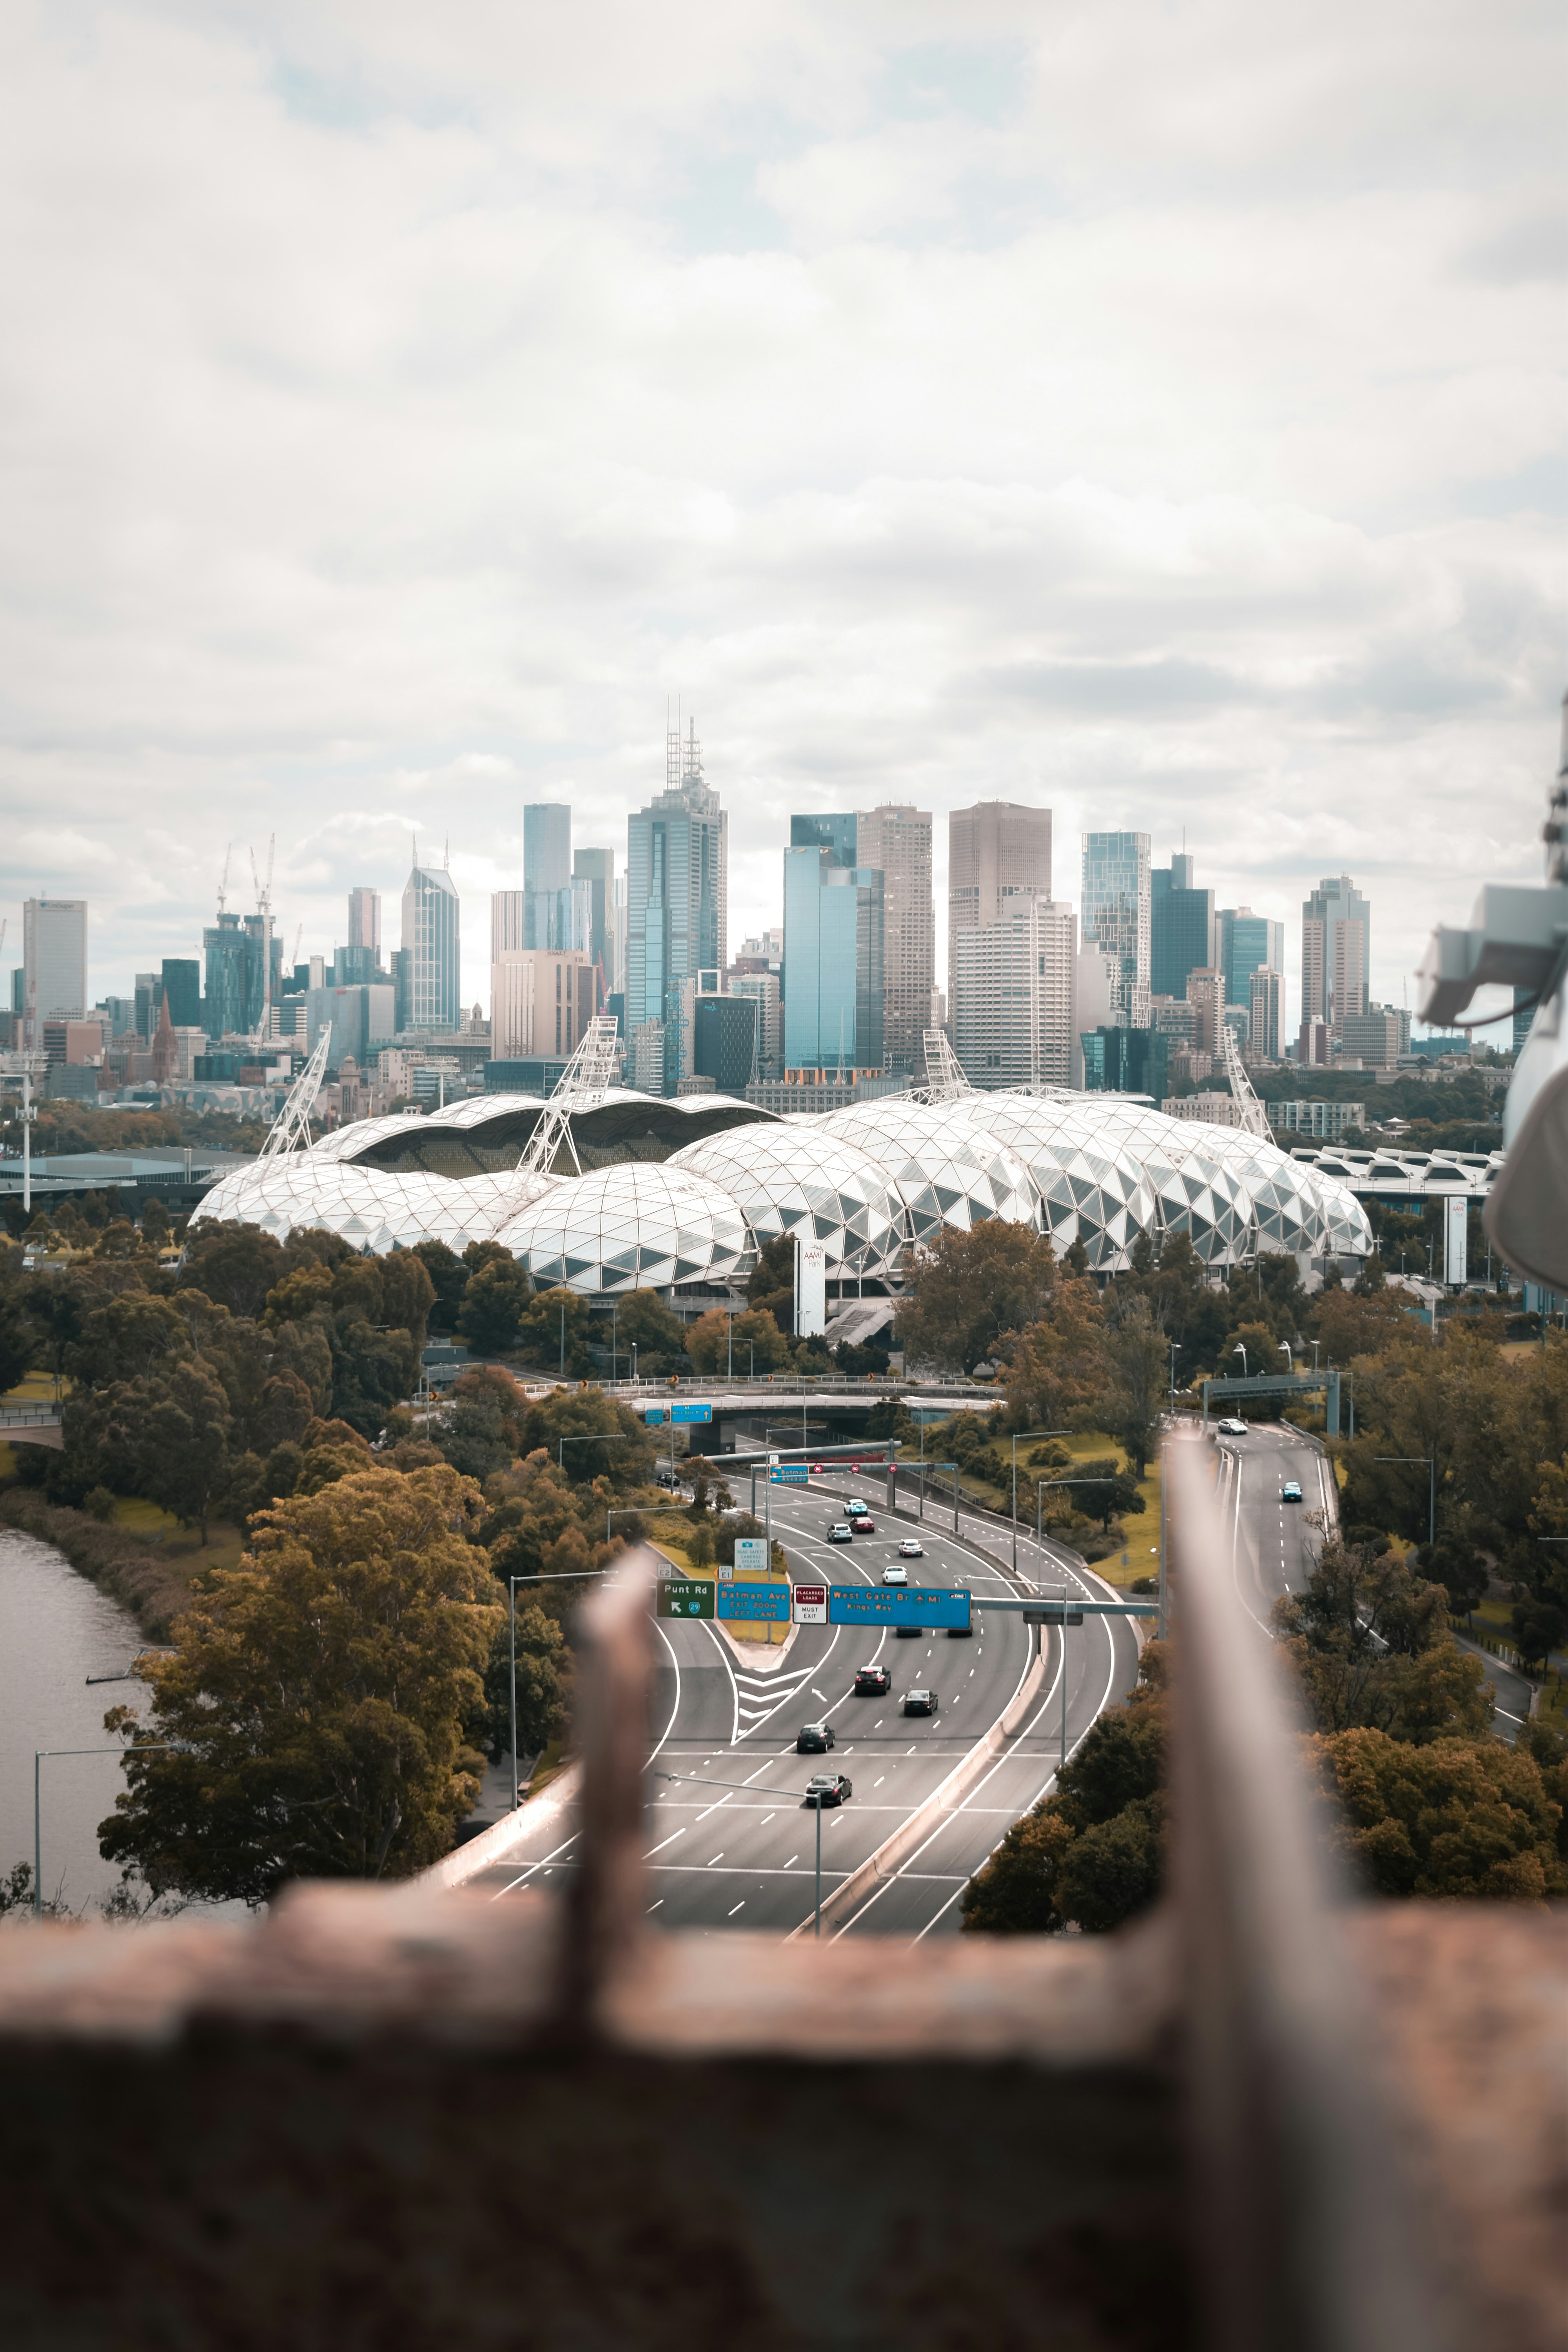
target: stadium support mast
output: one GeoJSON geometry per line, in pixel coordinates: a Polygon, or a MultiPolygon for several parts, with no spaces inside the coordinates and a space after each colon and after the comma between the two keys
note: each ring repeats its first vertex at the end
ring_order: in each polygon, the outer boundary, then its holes
{"type": "Polygon", "coordinates": [[[1239,1107],[1239,1125],[1246,1131],[1266,1141],[1271,1139],[1266,1110],[1256,1092],[1247,1073],[1235,1031],[1221,1022],[1226,1065],[1233,1098],[1239,1107]]]}
{"type": "Polygon", "coordinates": [[[324,1076],[331,1037],[331,1023],[324,1025],[313,1052],[290,1089],[283,1106],[263,1142],[258,1158],[264,1159],[286,1155],[297,1149],[309,1149],[310,1141],[310,1115],[324,1076]]]}
{"type": "Polygon", "coordinates": [[[960,1065],[946,1033],[939,1028],[923,1032],[923,1055],[927,1076],[926,1086],[919,1090],[926,1101],[934,1102],[957,1098],[973,1091],[960,1065]]]}
{"type": "Polygon", "coordinates": [[[613,1015],[595,1015],[566,1065],[518,1162],[518,1173],[542,1176],[554,1173],[554,1161],[563,1142],[578,1174],[583,1173],[572,1129],[572,1118],[600,1104],[615,1076],[617,1026],[613,1015]]]}

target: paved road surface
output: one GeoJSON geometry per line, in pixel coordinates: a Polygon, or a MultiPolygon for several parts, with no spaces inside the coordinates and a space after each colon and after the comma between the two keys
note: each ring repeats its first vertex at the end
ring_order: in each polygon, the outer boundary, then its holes
{"type": "MultiPolygon", "coordinates": [[[[813,1916],[816,1814],[800,1800],[808,1776],[827,1763],[848,1773],[855,1791],[848,1804],[822,1814],[824,1900],[924,1801],[1000,1716],[1026,1676],[1034,1636],[1016,1617],[976,1609],[971,1639],[831,1627],[800,1627],[780,1664],[769,1671],[741,1658],[715,1626],[659,1621],[663,1662],[655,1677],[649,1738],[653,1770],[736,1785],[685,1788],[650,1776],[647,1846],[650,1912],[660,1926],[790,1932],[813,1916]],[[829,1758],[797,1755],[794,1738],[804,1721],[831,1723],[838,1743],[829,1758]],[[893,1687],[886,1698],[853,1696],[855,1670],[872,1663],[890,1665],[893,1687]],[[934,1685],[941,1702],[936,1717],[904,1717],[898,1704],[907,1689],[934,1685]]],[[[1060,1635],[1054,1635],[1042,1688],[1020,1733],[971,1794],[837,1931],[919,1937],[957,1931],[962,1889],[1011,1823],[1051,1786],[1060,1752],[1062,1692],[1060,1635]]],[[[880,1485],[832,1476],[773,1493],[773,1524],[795,1579],[878,1582],[902,1534],[919,1532],[926,1558],[908,1564],[911,1581],[968,1585],[977,1599],[1017,1593],[1005,1564],[929,1517],[920,1529],[881,1512],[880,1485]],[[871,1502],[879,1534],[830,1547],[825,1533],[857,1488],[871,1502]]],[[[1098,1619],[1067,1632],[1067,1740],[1070,1754],[1101,1709],[1133,1685],[1138,1645],[1127,1620],[1098,1619]]],[[[557,1832],[538,1853],[525,1841],[508,1862],[469,1881],[470,1891],[499,1900],[521,1886],[560,1882],[572,1866],[575,1838],[557,1832]]],[[[1112,1592],[1053,1545],[1037,1551],[1032,1538],[1019,1540],[1023,1577],[1107,1599],[1112,1592]]],[[[986,1526],[984,1538],[1001,1550],[1005,1538],[986,1526]]]]}
{"type": "MultiPolygon", "coordinates": [[[[1221,1455],[1220,1499],[1231,1538],[1233,1575],[1239,1598],[1266,1634],[1273,1602],[1287,1591],[1300,1591],[1315,1565],[1320,1538],[1309,1517],[1325,1510],[1331,1472],[1324,1454],[1309,1438],[1286,1424],[1252,1423],[1245,1438],[1223,1437],[1215,1440],[1221,1455]],[[1300,1505],[1283,1502],[1282,1486],[1290,1480],[1300,1484],[1303,1499],[1300,1505]]],[[[1528,1713],[1531,1689],[1521,1677],[1488,1653],[1461,1640],[1461,1645],[1479,1658],[1495,1700],[1498,1735],[1511,1744],[1528,1713]]]]}

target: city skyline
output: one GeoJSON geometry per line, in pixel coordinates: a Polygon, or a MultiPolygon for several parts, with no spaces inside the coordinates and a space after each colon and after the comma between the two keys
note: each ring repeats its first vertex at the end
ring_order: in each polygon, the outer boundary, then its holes
{"type": "MultiPolygon", "coordinates": [[[[1477,59],[1451,37],[1370,47],[1332,7],[1274,40],[1231,0],[1197,23],[1134,1],[1060,39],[1021,6],[858,21],[815,10],[738,16],[682,67],[684,17],[605,45],[590,19],[564,23],[542,57],[518,33],[489,47],[432,24],[427,58],[386,17],[236,9],[179,21],[111,0],[112,39],[75,42],[68,16],[28,16],[7,57],[20,133],[0,162],[8,290],[4,794],[0,913],[37,894],[90,900],[95,995],[201,939],[228,844],[279,842],[275,904],[324,946],[349,887],[399,887],[406,827],[451,845],[464,898],[519,882],[522,803],[570,801],[580,841],[614,843],[658,772],[665,698],[703,711],[709,770],[731,812],[731,889],[739,930],[776,919],[778,814],[907,803],[933,815],[939,975],[946,971],[946,817],[982,798],[1048,805],[1057,833],[1148,832],[1162,865],[1185,843],[1221,900],[1287,923],[1319,875],[1349,869],[1378,908],[1370,992],[1397,1004],[1434,919],[1463,920],[1476,874],[1533,882],[1540,779],[1552,758],[1563,598],[1553,213],[1559,25],[1505,9],[1477,59]],[[34,265],[38,187],[60,184],[46,267],[34,265]],[[572,294],[543,257],[581,257],[572,294]],[[1291,299],[1258,306],[1284,268],[1291,299]]],[[[464,999],[485,995],[484,940],[468,927],[464,999]]]]}

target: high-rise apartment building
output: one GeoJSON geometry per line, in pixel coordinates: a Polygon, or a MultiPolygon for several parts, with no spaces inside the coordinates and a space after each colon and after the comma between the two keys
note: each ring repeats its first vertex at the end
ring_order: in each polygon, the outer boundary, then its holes
{"type": "Polygon", "coordinates": [[[1249,1058],[1256,1062],[1278,1062],[1281,1057],[1285,1024],[1285,982],[1281,971],[1267,964],[1254,968],[1248,978],[1249,1034],[1249,1058]]]}
{"type": "Polygon", "coordinates": [[[1005,919],[959,931],[953,943],[949,1031],[955,1055],[972,1086],[981,1088],[1046,1083],[1068,1087],[1075,1082],[1077,918],[1069,905],[1030,897],[1005,919]]]}
{"type": "Polygon", "coordinates": [[[1226,1003],[1224,974],[1216,968],[1201,968],[1188,974],[1185,1001],[1194,1008],[1194,1021],[1191,1042],[1200,1050],[1213,1056],[1222,1053],[1221,1032],[1226,1003]]]}
{"type": "Polygon", "coordinates": [[[25,901],[23,934],[24,1010],[26,1045],[41,1048],[45,1021],[82,1020],[88,1009],[88,905],[86,900],[35,898],[25,901]]]}
{"type": "Polygon", "coordinates": [[[745,971],[733,969],[725,976],[729,994],[753,1002],[757,1009],[755,1055],[760,1076],[771,1078],[779,1075],[783,1067],[783,1016],[778,974],[774,971],[745,971]]]}
{"type": "Polygon", "coordinates": [[[1334,1034],[1341,1050],[1341,1058],[1346,1061],[1360,1060],[1363,1067],[1391,1071],[1396,1067],[1399,1058],[1410,1052],[1410,1013],[1402,1008],[1374,1004],[1357,1013],[1347,1013],[1335,1026],[1334,1034]]]}
{"type": "Polygon", "coordinates": [[[854,814],[794,815],[784,867],[784,1059],[787,1068],[876,1068],[885,1057],[885,877],[881,868],[856,864],[859,820],[854,814]]]}
{"type": "Polygon", "coordinates": [[[568,1055],[575,1049],[598,1007],[595,968],[585,952],[507,949],[492,960],[490,980],[491,1058],[504,1060],[568,1055]]]}
{"type": "Polygon", "coordinates": [[[918,1069],[934,981],[934,919],[931,815],[907,804],[884,804],[858,814],[854,866],[880,870],[883,876],[883,1045],[886,1063],[900,1069],[918,1069]]]}
{"type": "Polygon", "coordinates": [[[983,802],[949,814],[949,930],[947,968],[950,1013],[953,990],[954,940],[958,933],[1008,919],[1018,908],[1019,900],[1050,899],[1052,887],[1051,813],[1047,809],[999,802],[983,802]]]}
{"type": "Polygon", "coordinates": [[[1082,835],[1081,930],[1086,943],[1094,940],[1111,964],[1114,977],[1113,1024],[1142,1030],[1148,1025],[1152,965],[1152,877],[1150,836],[1142,832],[1088,833],[1082,835]]]}
{"type": "Polygon", "coordinates": [[[402,967],[398,974],[398,1017],[402,1027],[412,1030],[454,1029],[461,1019],[460,980],[460,905],[448,869],[422,866],[416,861],[405,888],[402,903],[402,967]]]}
{"type": "Polygon", "coordinates": [[[524,888],[530,890],[552,893],[567,887],[572,877],[571,811],[570,803],[535,803],[523,806],[524,852],[524,888]]]}
{"type": "Polygon", "coordinates": [[[1174,854],[1168,867],[1151,869],[1151,994],[1184,1000],[1189,972],[1215,963],[1215,892],[1194,887],[1194,859],[1189,853],[1174,854]]]}
{"type": "Polygon", "coordinates": [[[1301,1021],[1321,1019],[1332,1029],[1346,1017],[1366,1010],[1370,966],[1370,907],[1347,877],[1325,877],[1302,907],[1302,949],[1301,1021]]]}
{"type": "MultiPolygon", "coordinates": [[[[704,967],[723,968],[727,960],[727,818],[715,791],[705,782],[694,721],[687,740],[673,732],[668,737],[666,789],[628,820],[626,938],[624,986],[628,1039],[656,1020],[664,1025],[665,1093],[673,1097],[679,1080],[680,985],[704,967]]],[[[652,1041],[645,1034],[637,1047],[637,1068],[649,1066],[652,1041]]]]}
{"type": "Polygon", "coordinates": [[[370,951],[372,971],[379,967],[382,946],[382,905],[380,893],[365,885],[351,888],[348,897],[348,944],[350,948],[370,951]]]}

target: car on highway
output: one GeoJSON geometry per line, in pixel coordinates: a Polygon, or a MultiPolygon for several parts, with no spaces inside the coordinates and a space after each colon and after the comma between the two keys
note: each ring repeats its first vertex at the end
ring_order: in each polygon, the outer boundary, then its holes
{"type": "Polygon", "coordinates": [[[918,1625],[900,1624],[894,1627],[895,1637],[899,1639],[921,1638],[924,1629],[918,1625]]]}
{"type": "Polygon", "coordinates": [[[901,1539],[898,1547],[898,1557],[904,1559],[924,1558],[923,1548],[915,1538],[906,1538],[901,1539]]]}
{"type": "Polygon", "coordinates": [[[1218,1421],[1215,1425],[1218,1434],[1243,1436],[1247,1434],[1247,1425],[1243,1420],[1233,1418],[1226,1418],[1218,1421]]]}
{"type": "Polygon", "coordinates": [[[907,1570],[895,1564],[884,1570],[881,1580],[884,1586],[894,1587],[908,1587],[909,1580],[907,1570]]]}
{"type": "Polygon", "coordinates": [[[861,1534],[873,1534],[877,1531],[874,1520],[868,1513],[862,1512],[852,1516],[851,1524],[855,1532],[861,1534]]]}
{"type": "Polygon", "coordinates": [[[962,1626],[951,1626],[946,1629],[948,1639],[963,1639],[972,1638],[974,1631],[973,1616],[969,1623],[962,1626]]]}
{"type": "Polygon", "coordinates": [[[1302,1499],[1302,1492],[1299,1482],[1291,1480],[1284,1482],[1281,1490],[1281,1501],[1300,1503],[1302,1499]]]}
{"type": "Polygon", "coordinates": [[[851,1527],[847,1522],[837,1522],[831,1525],[827,1532],[826,1540],[830,1543],[849,1543],[853,1538],[851,1527]]]}
{"type": "Polygon", "coordinates": [[[890,1668],[874,1665],[862,1666],[856,1674],[853,1689],[856,1696],[884,1696],[890,1690],[890,1668]]]}
{"type": "Polygon", "coordinates": [[[903,1698],[901,1711],[906,1716],[922,1715],[926,1716],[934,1715],[938,1708],[938,1696],[934,1690],[923,1687],[909,1690],[903,1698]]]}
{"type": "Polygon", "coordinates": [[[797,1753],[826,1753],[836,1745],[833,1727],[826,1723],[803,1725],[798,1734],[795,1745],[797,1753]]]}
{"type": "Polygon", "coordinates": [[[868,1505],[864,1498],[851,1496],[847,1504],[847,1514],[851,1519],[868,1515],[868,1505]]]}
{"type": "Polygon", "coordinates": [[[808,1806],[823,1807],[841,1805],[852,1793],[852,1785],[847,1777],[838,1772],[815,1774],[808,1782],[804,1800],[808,1806]]]}

